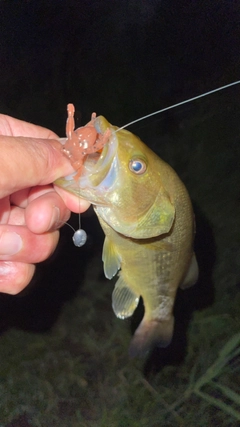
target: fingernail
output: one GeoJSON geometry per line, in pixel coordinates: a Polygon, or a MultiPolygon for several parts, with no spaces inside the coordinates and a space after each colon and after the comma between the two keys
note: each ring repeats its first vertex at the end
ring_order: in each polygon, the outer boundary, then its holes
{"type": "Polygon", "coordinates": [[[59,222],[60,216],[60,210],[56,205],[53,209],[53,212],[51,220],[47,231],[52,229],[57,228],[59,222]]]}
{"type": "Polygon", "coordinates": [[[3,232],[0,238],[0,255],[13,255],[17,253],[21,250],[23,243],[21,237],[21,236],[14,232],[13,232],[5,231],[7,232],[3,232]]]}

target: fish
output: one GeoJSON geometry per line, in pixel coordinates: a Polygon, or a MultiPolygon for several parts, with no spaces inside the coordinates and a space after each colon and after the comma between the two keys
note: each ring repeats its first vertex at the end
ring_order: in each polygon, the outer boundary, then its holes
{"type": "Polygon", "coordinates": [[[92,205],[105,235],[102,256],[105,277],[111,279],[118,274],[112,297],[113,311],[118,318],[125,319],[132,316],[142,298],[144,309],[144,315],[131,340],[129,351],[131,357],[144,356],[156,346],[165,347],[169,345],[172,339],[174,328],[173,310],[178,287],[185,289],[195,284],[198,278],[198,266],[194,250],[195,221],[190,197],[185,186],[171,166],[164,161],[136,136],[127,130],[111,125],[104,117],[93,114],[90,122],[76,131],[71,117],[71,130],[67,124],[67,140],[62,141],[64,153],[79,170],[69,176],[58,179],[55,184],[76,195],[89,201],[92,205]],[[87,126],[87,137],[85,131],[87,126]],[[87,152],[82,150],[88,148],[87,152]]]}

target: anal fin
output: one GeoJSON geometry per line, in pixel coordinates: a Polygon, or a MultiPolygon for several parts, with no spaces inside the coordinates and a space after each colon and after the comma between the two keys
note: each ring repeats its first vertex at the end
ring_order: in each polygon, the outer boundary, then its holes
{"type": "Polygon", "coordinates": [[[131,316],[135,310],[138,304],[140,297],[140,295],[135,294],[128,286],[122,278],[121,275],[120,277],[115,285],[115,287],[112,296],[112,305],[115,315],[119,318],[124,319],[131,316]]]}

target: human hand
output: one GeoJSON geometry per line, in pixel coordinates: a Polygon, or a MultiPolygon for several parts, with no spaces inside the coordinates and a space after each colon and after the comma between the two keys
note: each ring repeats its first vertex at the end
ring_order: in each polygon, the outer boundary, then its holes
{"type": "Polygon", "coordinates": [[[0,292],[15,294],[19,292],[30,282],[35,270],[35,264],[44,260],[52,254],[56,247],[59,237],[58,229],[68,220],[71,210],[75,212],[83,212],[88,208],[89,203],[73,196],[61,189],[55,190],[52,182],[73,172],[72,166],[59,149],[60,143],[56,141],[57,135],[47,129],[0,114],[0,149],[1,153],[0,162],[0,292]]]}

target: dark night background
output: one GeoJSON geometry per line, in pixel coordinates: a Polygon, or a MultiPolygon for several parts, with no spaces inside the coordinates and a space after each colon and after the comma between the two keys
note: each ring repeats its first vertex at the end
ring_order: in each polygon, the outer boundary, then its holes
{"type": "MultiPolygon", "coordinates": [[[[113,285],[103,279],[101,260],[103,234],[91,209],[82,216],[82,224],[90,237],[85,247],[77,250],[72,243],[72,231],[67,227],[63,228],[58,249],[51,259],[41,264],[31,286],[19,296],[0,295],[0,357],[2,361],[14,354],[7,368],[4,364],[1,371],[0,398],[4,404],[0,410],[0,427],[35,426],[159,426],[154,417],[157,408],[142,405],[138,420],[134,411],[139,414],[138,402],[148,401],[141,390],[153,378],[146,391],[154,401],[150,387],[154,387],[160,395],[164,391],[159,388],[162,380],[167,388],[177,372],[171,371],[171,381],[163,369],[174,369],[182,363],[185,379],[193,366],[199,366],[201,358],[212,363],[218,351],[239,328],[240,318],[238,309],[240,300],[239,227],[240,220],[239,195],[240,85],[226,90],[156,116],[131,126],[129,130],[135,133],[161,157],[172,165],[187,186],[194,205],[197,226],[196,251],[200,266],[200,279],[197,287],[178,295],[176,306],[176,335],[169,349],[155,351],[146,362],[135,365],[127,359],[127,349],[131,333],[138,319],[134,319],[132,324],[113,319],[110,296],[113,285]],[[36,377],[43,375],[31,352],[32,342],[41,347],[41,361],[48,366],[49,347],[57,360],[60,347],[66,364],[80,356],[82,362],[80,390],[71,390],[60,400],[61,391],[55,383],[58,369],[51,380],[46,373],[46,379],[52,387],[51,400],[43,386],[41,397],[31,401],[31,386],[26,386],[26,378],[16,386],[15,399],[11,395],[11,390],[15,390],[14,376],[21,376],[25,368],[36,370],[36,377]],[[218,326],[211,324],[212,334],[206,344],[206,328],[199,326],[205,317],[221,317],[218,326]],[[202,355],[200,341],[217,352],[213,356],[202,355]],[[83,335],[92,336],[94,330],[95,346],[84,340],[83,335]],[[57,337],[64,336],[53,349],[48,333],[57,342],[57,337]],[[117,389],[118,398],[108,405],[108,399],[117,389]],[[43,403],[49,399],[55,403],[50,409],[43,403]],[[131,385],[125,383],[124,370],[130,362],[126,377],[131,385]],[[81,393],[89,395],[80,406],[81,393]],[[120,390],[115,383],[115,370],[120,382],[120,390]],[[129,404],[130,410],[121,417],[122,410],[129,404]],[[105,395],[95,380],[104,385],[105,395]],[[117,334],[126,337],[118,342],[117,334]],[[26,340],[26,348],[22,349],[22,342],[26,340]],[[109,350],[106,346],[107,341],[112,343],[109,350]],[[198,342],[195,336],[202,331],[198,342]],[[16,397],[21,389],[22,398],[16,397]],[[191,361],[185,358],[191,353],[191,361]],[[80,341],[76,345],[76,334],[80,341]],[[139,401],[135,393],[140,393],[139,401]]],[[[64,137],[67,102],[75,103],[77,126],[85,124],[93,111],[103,115],[113,124],[120,126],[144,115],[240,79],[240,1],[112,0],[5,1],[0,0],[0,112],[47,127],[64,137]]],[[[195,425],[212,425],[213,414],[204,407],[197,417],[201,422],[194,419],[195,425]]],[[[187,419],[182,411],[181,418],[165,419],[165,426],[192,425],[191,413],[187,419]]],[[[220,411],[214,417],[219,417],[219,425],[236,425],[234,418],[223,420],[220,411]]],[[[61,368],[67,384],[71,384],[70,374],[66,372],[61,368]]],[[[74,227],[78,227],[78,219],[75,215],[70,222],[74,227]]],[[[170,404],[176,397],[167,396],[163,395],[170,404]]],[[[175,385],[178,394],[182,392],[181,386],[175,385]]],[[[157,412],[158,420],[162,420],[161,414],[157,412]]]]}

